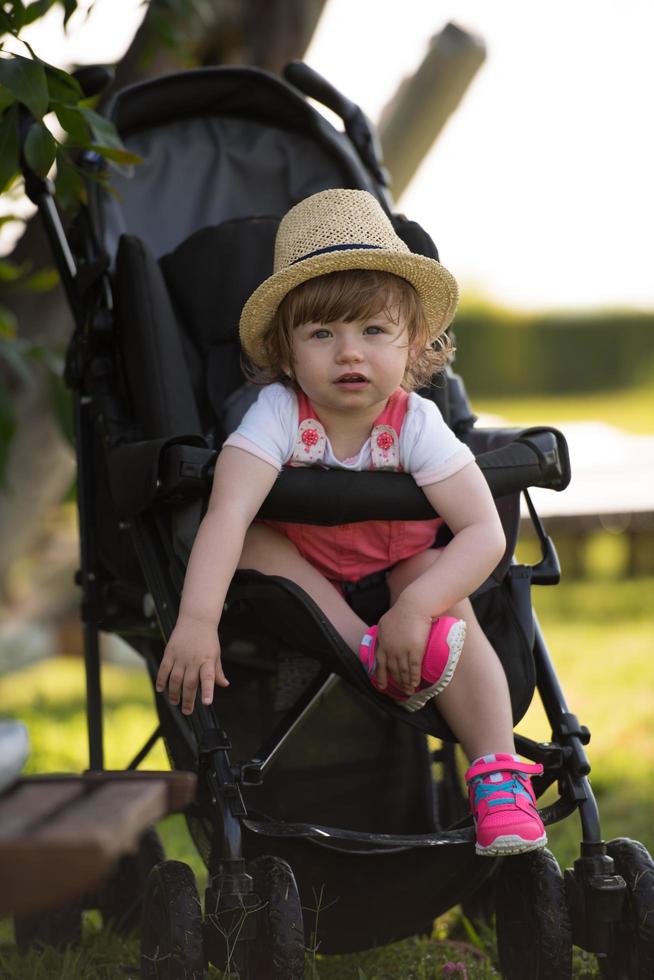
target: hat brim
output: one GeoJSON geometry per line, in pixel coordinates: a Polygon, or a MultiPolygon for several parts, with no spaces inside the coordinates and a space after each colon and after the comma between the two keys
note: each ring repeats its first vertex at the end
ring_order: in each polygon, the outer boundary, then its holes
{"type": "Polygon", "coordinates": [[[241,314],[239,329],[242,348],[252,362],[262,368],[269,366],[261,340],[284,297],[295,287],[318,276],[334,272],[354,269],[386,271],[405,279],[413,286],[420,299],[431,330],[431,338],[436,339],[452,323],[458,300],[458,286],[453,276],[436,260],[410,252],[405,253],[386,249],[338,249],[340,250],[310,257],[278,271],[263,282],[248,299],[241,314]]]}

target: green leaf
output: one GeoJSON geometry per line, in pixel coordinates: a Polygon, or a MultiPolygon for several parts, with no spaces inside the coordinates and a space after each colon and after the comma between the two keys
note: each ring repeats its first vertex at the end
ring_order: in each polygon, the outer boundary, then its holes
{"type": "Polygon", "coordinates": [[[20,165],[19,154],[18,107],[15,103],[0,117],[0,193],[4,192],[15,176],[19,171],[20,165]]]}
{"type": "Polygon", "coordinates": [[[124,149],[117,149],[112,147],[102,146],[94,143],[91,148],[107,159],[117,163],[127,165],[143,163],[143,158],[124,149]]]}
{"type": "Polygon", "coordinates": [[[0,90],[0,112],[4,111],[8,107],[16,101],[12,93],[6,88],[2,87],[0,90]]]}
{"type": "Polygon", "coordinates": [[[11,0],[12,11],[11,15],[14,25],[15,32],[20,32],[25,24],[25,9],[21,0],[11,0]]]}
{"type": "Polygon", "coordinates": [[[68,73],[50,64],[44,63],[44,67],[50,98],[52,102],[57,101],[65,104],[76,103],[83,98],[83,93],[81,87],[76,79],[68,73]]]}
{"type": "Polygon", "coordinates": [[[90,128],[94,141],[91,147],[107,159],[117,164],[119,168],[142,162],[142,158],[126,150],[118,133],[111,122],[86,106],[80,106],[80,111],[90,128]]]}
{"type": "Polygon", "coordinates": [[[70,212],[76,209],[80,203],[86,203],[87,195],[85,183],[80,174],[64,150],[59,149],[56,154],[57,166],[57,172],[55,180],[56,198],[63,211],[70,212]]]}
{"type": "Polygon", "coordinates": [[[24,146],[25,159],[34,173],[41,177],[46,177],[54,161],[56,152],[56,141],[47,127],[41,122],[36,122],[30,128],[24,146]]]}
{"type": "Polygon", "coordinates": [[[53,109],[60,124],[74,142],[83,146],[89,146],[91,141],[91,136],[89,127],[82,113],[79,108],[65,105],[58,103],[53,103],[53,109]]]}
{"type": "Polygon", "coordinates": [[[114,126],[111,122],[88,107],[82,106],[80,111],[91,130],[94,140],[101,146],[121,150],[125,149],[123,144],[114,126]]]}
{"type": "Polygon", "coordinates": [[[462,922],[466,933],[471,944],[479,950],[483,951],[485,947],[483,942],[470,919],[469,920],[464,914],[462,917],[462,922]]]}
{"type": "Polygon", "coordinates": [[[36,119],[41,119],[48,108],[49,96],[44,67],[42,62],[14,55],[10,57],[0,58],[0,85],[4,85],[15,97],[18,101],[25,105],[36,119]]]}
{"type": "Polygon", "coordinates": [[[15,34],[15,25],[11,17],[4,11],[0,10],[0,30],[2,33],[15,34]]]}
{"type": "Polygon", "coordinates": [[[34,2],[30,3],[25,10],[24,21],[25,25],[30,24],[45,15],[57,0],[34,0],[34,2]]]}
{"type": "Polygon", "coordinates": [[[63,0],[64,6],[64,27],[67,25],[68,21],[72,15],[76,10],[78,6],[77,0],[63,0]]]}

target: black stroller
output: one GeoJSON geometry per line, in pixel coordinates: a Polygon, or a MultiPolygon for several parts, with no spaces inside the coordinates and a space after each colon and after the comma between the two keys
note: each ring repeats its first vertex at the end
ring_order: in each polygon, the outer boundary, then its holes
{"type": "MultiPolygon", "coordinates": [[[[579,858],[564,877],[548,850],[503,860],[476,857],[450,733],[432,703],[412,716],[376,694],[343,641],[302,589],[286,580],[243,570],[233,580],[221,626],[221,642],[231,687],[188,718],[157,695],[158,728],[130,765],[136,768],[161,736],[174,767],[198,772],[200,792],[186,819],[210,875],[202,912],[191,869],[179,862],[162,861],[149,874],[143,899],[142,976],[201,977],[207,961],[251,979],[296,980],[304,975],[304,950],[317,930],[321,953],[354,952],[431,930],[434,918],[456,904],[494,911],[502,971],[511,980],[570,977],[572,943],[598,954],[605,978],[652,977],[654,969],[654,865],[642,846],[626,839],[603,844],[584,747],[590,736],[566,704],[530,604],[530,584],[555,584],[560,576],[556,554],[526,493],[531,485],[563,490],[570,476],[565,441],[555,429],[477,429],[461,380],[449,369],[421,394],[436,400],[450,426],[473,449],[493,491],[509,543],[501,564],[472,600],[508,676],[516,724],[538,688],[551,726],[551,739],[539,743],[517,735],[517,751],[545,767],[535,784],[537,795],[559,785],[542,814],[548,825],[579,811],[582,838],[579,858]],[[542,549],[542,560],[532,568],[513,559],[523,490],[542,549]]],[[[153,678],[176,616],[186,560],[206,501],[215,455],[252,396],[241,372],[237,327],[242,302],[272,269],[272,247],[279,218],[298,200],[327,187],[363,188],[376,196],[411,249],[437,258],[436,247],[420,226],[393,212],[374,137],[361,111],[304,64],[289,65],[285,81],[251,68],[202,69],[139,84],[118,93],[107,110],[128,148],[144,159],[131,173],[112,176],[112,196],[90,181],[88,205],[64,236],[47,183],[27,174],[28,191],[41,210],[77,324],[65,368],[75,404],[90,753],[91,769],[104,768],[98,630],[115,632],[140,653],[153,678]],[[337,131],[306,99],[316,98],[341,116],[346,131],[337,131]]],[[[282,474],[260,513],[269,518],[327,524],[373,519],[434,517],[423,495],[408,475],[299,471],[282,474]]],[[[383,581],[372,579],[351,590],[350,602],[367,622],[377,621],[388,599],[383,581]]],[[[91,173],[102,161],[87,152],[80,162],[91,173]]]]}

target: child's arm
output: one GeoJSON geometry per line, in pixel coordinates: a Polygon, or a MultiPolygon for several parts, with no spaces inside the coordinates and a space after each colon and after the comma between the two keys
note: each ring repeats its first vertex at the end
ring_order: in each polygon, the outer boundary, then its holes
{"type": "Polygon", "coordinates": [[[422,488],[433,507],[445,521],[454,536],[433,565],[404,589],[392,608],[380,619],[380,646],[377,651],[378,666],[377,677],[381,687],[386,685],[388,669],[407,690],[416,688],[420,679],[420,668],[431,621],[462,599],[468,597],[492,572],[504,553],[506,541],[496,507],[483,474],[475,463],[470,463],[453,476],[422,488]]]}
{"type": "Polygon", "coordinates": [[[170,703],[178,704],[181,696],[183,714],[190,714],[193,710],[199,678],[204,705],[213,701],[214,682],[223,687],[229,686],[221,665],[218,628],[227,591],[241,555],[245,534],[279,474],[274,466],[238,448],[226,446],[220,454],[216,464],[211,495],[207,512],[200,525],[189,559],[177,622],[166,647],[156,681],[156,688],[161,693],[168,682],[170,703]]]}

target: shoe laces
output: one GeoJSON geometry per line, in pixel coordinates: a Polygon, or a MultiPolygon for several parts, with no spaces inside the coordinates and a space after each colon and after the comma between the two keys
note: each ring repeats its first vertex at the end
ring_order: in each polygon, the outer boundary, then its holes
{"type": "Polygon", "coordinates": [[[501,774],[497,773],[478,777],[472,781],[474,801],[476,807],[482,800],[486,801],[488,806],[494,806],[510,804],[515,804],[517,796],[524,796],[533,806],[533,800],[526,785],[526,779],[522,774],[506,772],[501,774]],[[493,775],[502,777],[498,780],[492,780],[493,775]]]}

